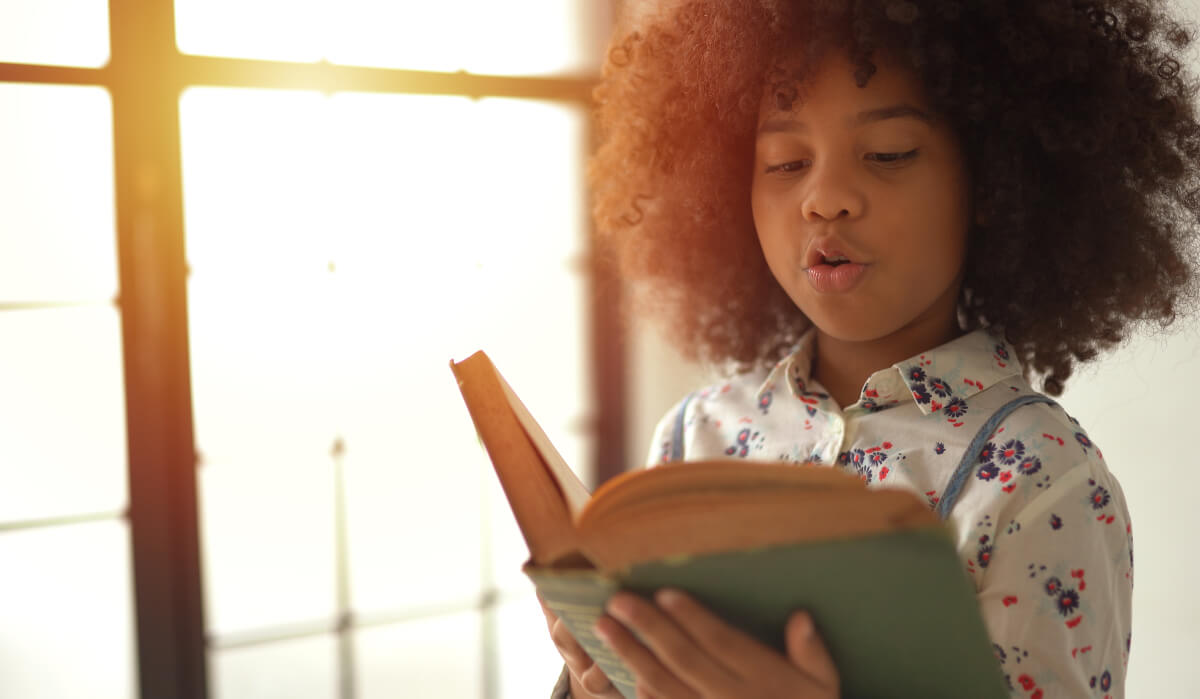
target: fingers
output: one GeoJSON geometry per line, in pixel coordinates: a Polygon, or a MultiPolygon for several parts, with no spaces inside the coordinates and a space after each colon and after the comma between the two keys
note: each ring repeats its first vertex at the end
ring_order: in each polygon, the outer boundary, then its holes
{"type": "Polygon", "coordinates": [[[571,673],[583,689],[591,694],[602,695],[613,687],[601,669],[594,662],[573,636],[568,628],[546,604],[539,594],[538,598],[548,625],[551,638],[571,673]]]}
{"type": "Polygon", "coordinates": [[[598,630],[610,632],[610,644],[626,661],[637,677],[640,684],[646,685],[650,692],[667,696],[689,696],[693,694],[687,687],[733,688],[735,679],[722,664],[716,660],[716,655],[698,644],[676,621],[649,602],[633,594],[618,594],[609,601],[608,610],[613,617],[630,627],[641,637],[641,643],[617,623],[598,624],[598,630]]]}
{"type": "Polygon", "coordinates": [[[608,678],[599,666],[593,663],[590,667],[578,676],[579,685],[586,691],[591,694],[599,696],[609,696],[620,697],[619,693],[613,686],[608,678]]]}
{"type": "Polygon", "coordinates": [[[806,612],[800,611],[793,614],[789,619],[785,632],[788,659],[816,683],[825,688],[833,690],[835,697],[839,686],[839,675],[835,665],[822,639],[816,631],[811,615],[806,612]]]}
{"type": "Polygon", "coordinates": [[[760,642],[728,624],[689,596],[679,591],[667,588],[660,590],[655,596],[656,601],[702,649],[728,669],[733,676],[748,677],[769,672],[777,672],[787,664],[777,652],[769,652],[760,642]]]}

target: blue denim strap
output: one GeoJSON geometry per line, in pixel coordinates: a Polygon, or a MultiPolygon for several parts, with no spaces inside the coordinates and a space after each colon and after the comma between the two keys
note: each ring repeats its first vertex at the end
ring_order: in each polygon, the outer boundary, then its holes
{"type": "Polygon", "coordinates": [[[695,395],[694,392],[685,397],[676,415],[671,440],[670,462],[674,463],[682,460],[683,454],[684,419],[687,406],[695,395]]]}
{"type": "Polygon", "coordinates": [[[1045,403],[1056,405],[1055,401],[1045,396],[1037,394],[1022,395],[1004,405],[991,415],[968,446],[958,466],[944,488],[935,510],[938,516],[943,520],[947,519],[968,477],[974,469],[980,454],[988,439],[1004,419],[1017,409],[1025,405],[1035,403],[1045,403]]]}

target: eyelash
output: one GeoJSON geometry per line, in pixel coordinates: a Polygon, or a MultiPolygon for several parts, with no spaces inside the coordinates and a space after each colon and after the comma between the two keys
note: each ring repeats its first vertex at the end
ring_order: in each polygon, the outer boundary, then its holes
{"type": "MultiPolygon", "coordinates": [[[[878,157],[874,158],[887,167],[892,163],[898,163],[912,159],[917,156],[919,149],[915,149],[902,153],[870,153],[867,155],[884,156],[881,161],[878,157]]],[[[788,169],[789,166],[795,165],[803,161],[793,161],[781,164],[768,166],[765,170],[765,174],[776,172],[792,173],[796,171],[795,169],[788,169]]]]}

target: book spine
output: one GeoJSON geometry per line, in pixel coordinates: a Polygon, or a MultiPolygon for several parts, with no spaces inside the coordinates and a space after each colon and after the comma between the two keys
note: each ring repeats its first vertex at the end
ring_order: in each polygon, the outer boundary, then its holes
{"type": "Polygon", "coordinates": [[[617,590],[616,582],[598,574],[560,574],[527,570],[545,603],[567,627],[571,634],[626,699],[636,699],[635,677],[624,664],[592,630],[599,617],[603,614],[606,602],[617,590]]]}

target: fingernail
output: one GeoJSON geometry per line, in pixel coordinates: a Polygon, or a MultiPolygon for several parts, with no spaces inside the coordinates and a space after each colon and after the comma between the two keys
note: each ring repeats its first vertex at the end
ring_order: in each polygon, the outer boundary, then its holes
{"type": "Polygon", "coordinates": [[[602,617],[597,620],[592,629],[593,633],[601,639],[607,644],[609,644],[611,637],[611,630],[608,624],[613,623],[606,618],[602,617]]]}
{"type": "Polygon", "coordinates": [[[655,598],[657,603],[661,606],[668,609],[675,609],[682,601],[682,594],[677,590],[669,588],[664,588],[655,593],[655,598]]]}
{"type": "Polygon", "coordinates": [[[807,639],[813,636],[814,627],[811,615],[805,612],[796,612],[800,619],[798,623],[800,627],[799,632],[803,638],[807,639]]]}
{"type": "Polygon", "coordinates": [[[629,622],[629,618],[634,610],[630,601],[623,595],[613,595],[605,605],[605,609],[612,615],[625,622],[629,622]]]}

